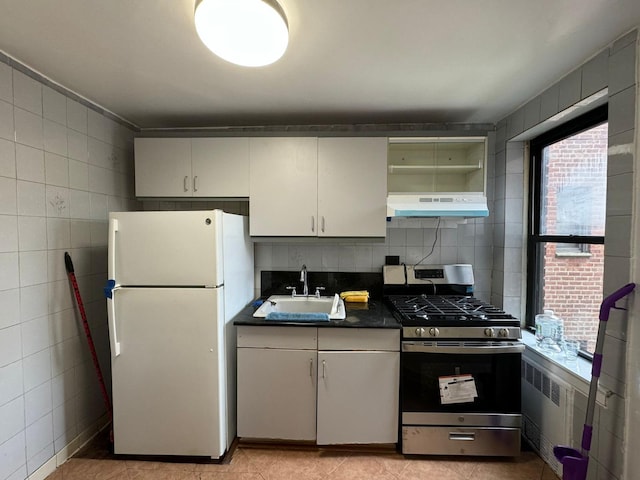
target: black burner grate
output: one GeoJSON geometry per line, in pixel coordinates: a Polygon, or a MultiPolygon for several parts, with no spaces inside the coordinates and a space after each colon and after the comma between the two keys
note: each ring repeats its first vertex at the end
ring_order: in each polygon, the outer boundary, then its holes
{"type": "MultiPolygon", "coordinates": [[[[453,295],[449,296],[433,295],[392,295],[385,297],[403,324],[420,325],[430,325],[442,322],[464,325],[471,321],[486,324],[503,324],[507,321],[515,321],[514,317],[498,308],[474,297],[453,295]]],[[[517,321],[509,322],[518,325],[517,321]]]]}

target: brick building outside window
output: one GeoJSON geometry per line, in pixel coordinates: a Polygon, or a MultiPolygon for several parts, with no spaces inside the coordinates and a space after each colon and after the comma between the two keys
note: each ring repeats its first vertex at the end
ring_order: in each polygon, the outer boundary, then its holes
{"type": "Polygon", "coordinates": [[[583,351],[593,354],[599,322],[599,310],[603,295],[604,243],[606,208],[608,125],[605,117],[572,134],[560,134],[558,139],[548,138],[536,143],[532,140],[532,171],[536,180],[532,185],[532,232],[530,236],[529,263],[531,288],[528,304],[528,321],[531,325],[534,315],[550,308],[564,322],[564,337],[579,340],[583,351]]]}

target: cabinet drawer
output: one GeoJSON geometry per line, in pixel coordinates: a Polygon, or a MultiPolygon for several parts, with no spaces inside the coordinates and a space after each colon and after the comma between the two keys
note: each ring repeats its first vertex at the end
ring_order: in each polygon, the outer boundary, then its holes
{"type": "Polygon", "coordinates": [[[318,350],[363,350],[400,351],[400,330],[391,329],[335,328],[320,328],[318,331],[318,350]]]}
{"type": "Polygon", "coordinates": [[[479,455],[516,456],[520,454],[520,445],[521,433],[519,428],[499,428],[477,427],[473,428],[418,426],[403,426],[402,431],[402,453],[409,454],[456,455],[479,455]]]}
{"type": "Polygon", "coordinates": [[[291,349],[304,350],[317,350],[317,328],[313,327],[244,326],[237,326],[237,347],[264,348],[291,349]]]}

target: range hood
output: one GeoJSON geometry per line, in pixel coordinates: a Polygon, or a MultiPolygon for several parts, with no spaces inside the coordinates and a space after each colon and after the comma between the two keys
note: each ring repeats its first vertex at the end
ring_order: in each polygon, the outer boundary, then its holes
{"type": "Polygon", "coordinates": [[[489,215],[486,196],[481,193],[450,193],[441,192],[426,194],[419,193],[401,194],[389,193],[387,199],[387,217],[485,217],[489,215]]]}

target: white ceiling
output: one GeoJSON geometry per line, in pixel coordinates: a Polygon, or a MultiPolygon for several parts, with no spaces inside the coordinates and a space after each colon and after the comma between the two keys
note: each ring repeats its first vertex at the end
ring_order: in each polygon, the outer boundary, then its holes
{"type": "Polygon", "coordinates": [[[239,125],[428,122],[494,123],[640,23],[640,0],[279,0],[290,25],[290,46],[282,59],[271,66],[252,69],[229,64],[210,53],[196,35],[193,20],[194,0],[0,0],[0,50],[54,81],[140,127],[189,127],[239,125]]]}

